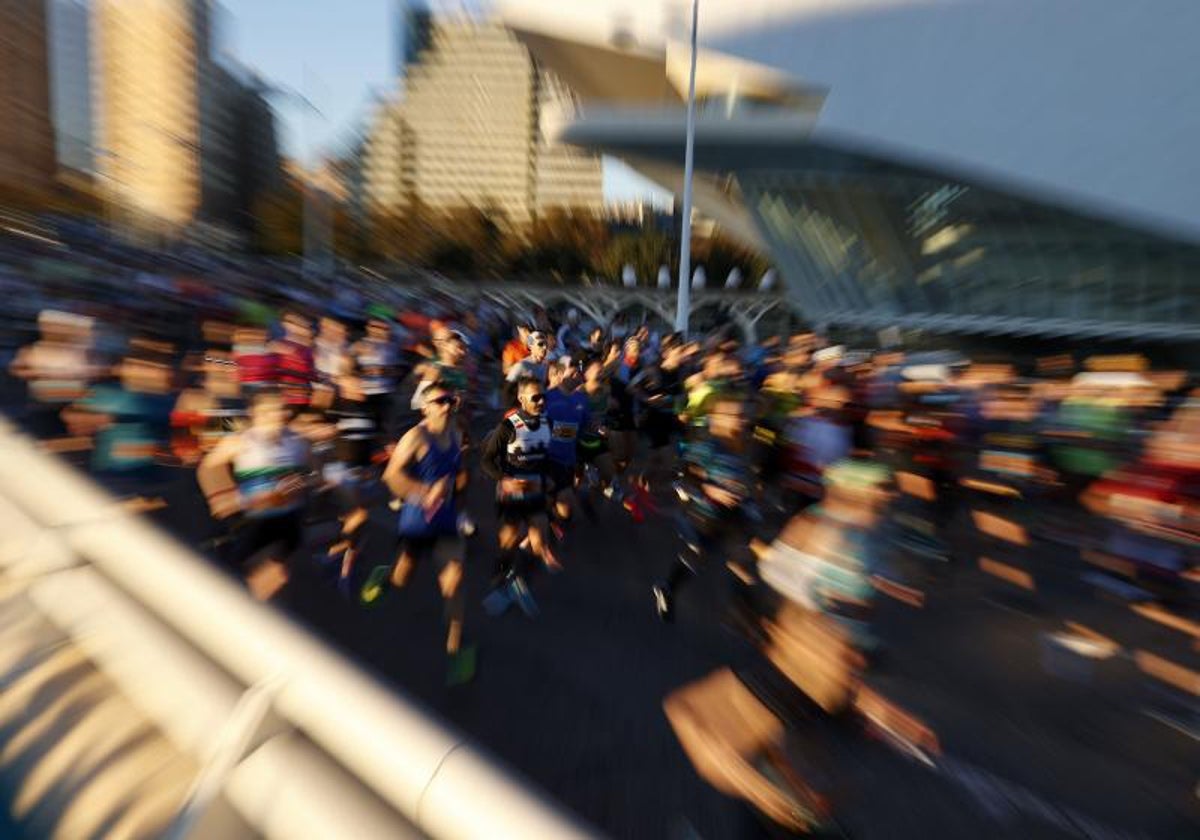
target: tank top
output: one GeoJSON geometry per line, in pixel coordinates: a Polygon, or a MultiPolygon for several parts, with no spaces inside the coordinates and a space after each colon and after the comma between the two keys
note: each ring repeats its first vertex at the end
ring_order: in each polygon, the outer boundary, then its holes
{"type": "Polygon", "coordinates": [[[232,348],[233,356],[238,367],[238,378],[245,389],[252,389],[270,385],[277,375],[278,361],[276,354],[270,351],[265,339],[246,342],[235,343],[232,348]]]}
{"type": "MultiPolygon", "coordinates": [[[[450,432],[448,444],[444,448],[439,447],[435,437],[421,425],[421,434],[425,437],[426,451],[421,457],[407,466],[405,471],[410,478],[425,484],[431,484],[449,476],[452,484],[461,468],[462,454],[460,441],[456,433],[450,432]]],[[[424,508],[419,504],[405,504],[399,513],[398,530],[400,535],[411,537],[429,537],[451,535],[457,533],[457,516],[454,503],[455,492],[453,487],[440,507],[428,519],[424,508]]]]}
{"type": "Polygon", "coordinates": [[[282,496],[275,491],[281,479],[304,474],[308,468],[308,448],[303,438],[286,429],[276,441],[251,428],[244,433],[242,447],[234,459],[233,475],[243,499],[249,517],[260,518],[280,515],[298,510],[303,506],[303,495],[282,496]]]}
{"type": "Polygon", "coordinates": [[[308,406],[311,396],[311,385],[315,378],[315,367],[313,354],[310,348],[289,339],[284,339],[279,342],[279,350],[276,356],[277,368],[277,379],[289,406],[308,406]]]}
{"type": "Polygon", "coordinates": [[[398,355],[394,346],[391,342],[365,338],[357,354],[357,361],[363,373],[361,380],[364,394],[374,396],[391,393],[394,388],[398,355]]]}
{"type": "Polygon", "coordinates": [[[551,425],[542,417],[534,428],[518,412],[513,410],[505,418],[514,431],[514,439],[508,443],[506,450],[505,474],[511,477],[529,479],[540,479],[544,471],[551,437],[551,425]]]}
{"type": "Polygon", "coordinates": [[[372,448],[377,430],[373,417],[363,402],[339,397],[330,413],[336,421],[337,436],[333,446],[334,459],[349,467],[365,467],[370,465],[372,448]]]}

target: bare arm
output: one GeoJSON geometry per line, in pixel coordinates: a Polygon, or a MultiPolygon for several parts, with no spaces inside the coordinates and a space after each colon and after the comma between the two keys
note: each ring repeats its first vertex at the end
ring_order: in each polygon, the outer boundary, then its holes
{"type": "Polygon", "coordinates": [[[406,469],[417,457],[420,447],[422,435],[418,427],[414,427],[403,436],[394,450],[382,476],[385,483],[394,496],[404,499],[416,495],[423,495],[428,489],[423,483],[415,480],[407,474],[406,469]]]}
{"type": "Polygon", "coordinates": [[[241,449],[241,436],[236,434],[224,438],[202,460],[197,469],[197,480],[214,515],[221,517],[236,512],[239,508],[236,485],[232,473],[232,462],[241,449]]]}

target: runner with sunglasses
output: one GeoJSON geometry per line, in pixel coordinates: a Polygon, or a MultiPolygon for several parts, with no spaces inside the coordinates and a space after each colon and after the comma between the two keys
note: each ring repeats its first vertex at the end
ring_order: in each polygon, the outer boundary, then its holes
{"type": "Polygon", "coordinates": [[[499,538],[499,555],[494,586],[484,604],[491,614],[503,613],[515,600],[530,617],[536,616],[536,606],[523,579],[519,561],[522,530],[527,531],[531,549],[549,569],[557,569],[558,565],[545,540],[548,457],[552,435],[551,423],[544,416],[546,397],[543,384],[535,378],[524,378],[517,382],[518,407],[509,411],[483,443],[480,465],[486,475],[497,482],[497,505],[500,523],[499,538]]]}
{"type": "Polygon", "coordinates": [[[448,682],[455,683],[469,680],[474,668],[474,649],[462,649],[463,612],[462,583],[464,572],[465,543],[459,532],[458,516],[469,477],[463,455],[462,441],[454,421],[454,412],[459,399],[452,385],[436,380],[425,389],[421,408],[424,418],[400,439],[383,474],[384,481],[391,492],[403,501],[398,520],[398,555],[389,573],[387,566],[377,567],[368,577],[361,594],[364,602],[372,603],[382,596],[386,582],[400,589],[408,583],[418,562],[431,556],[438,565],[438,584],[446,605],[446,653],[449,660],[448,682]]]}
{"type": "Polygon", "coordinates": [[[425,391],[432,383],[439,382],[451,388],[458,401],[456,408],[455,422],[465,446],[470,444],[469,422],[470,410],[467,401],[470,390],[470,376],[467,366],[468,345],[465,335],[459,331],[444,329],[434,340],[435,357],[417,366],[414,370],[414,377],[417,381],[411,404],[413,409],[420,409],[425,391]]]}

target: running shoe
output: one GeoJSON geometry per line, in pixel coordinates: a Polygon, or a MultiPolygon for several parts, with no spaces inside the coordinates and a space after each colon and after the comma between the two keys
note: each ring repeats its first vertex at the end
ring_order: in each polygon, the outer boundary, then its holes
{"type": "Polygon", "coordinates": [[[465,684],[473,680],[476,672],[477,654],[477,649],[476,645],[470,645],[448,656],[446,685],[451,687],[465,684]]]}
{"type": "Polygon", "coordinates": [[[338,574],[342,560],[342,553],[331,554],[323,550],[313,553],[312,558],[314,564],[321,574],[321,576],[327,579],[338,574]]]}
{"type": "Polygon", "coordinates": [[[513,599],[509,581],[506,580],[494,587],[484,598],[482,604],[486,613],[493,618],[504,614],[513,605],[513,599]]]}
{"type": "Polygon", "coordinates": [[[534,598],[528,586],[522,577],[515,575],[508,585],[512,601],[516,603],[528,618],[533,619],[538,617],[540,611],[534,598]]]}
{"type": "Polygon", "coordinates": [[[360,600],[364,605],[373,606],[379,602],[385,592],[389,582],[391,569],[389,565],[378,565],[371,570],[360,591],[360,600]]]}
{"type": "Polygon", "coordinates": [[[460,513],[457,519],[457,529],[459,534],[466,538],[472,537],[476,532],[477,528],[475,523],[468,513],[464,511],[460,513]]]}
{"type": "Polygon", "coordinates": [[[635,524],[643,524],[645,517],[642,508],[636,496],[632,495],[624,499],[623,504],[624,509],[629,513],[635,524]]]}
{"type": "Polygon", "coordinates": [[[674,617],[674,607],[672,594],[668,586],[665,583],[655,584],[652,590],[655,602],[655,610],[661,622],[668,623],[672,622],[674,617]]]}

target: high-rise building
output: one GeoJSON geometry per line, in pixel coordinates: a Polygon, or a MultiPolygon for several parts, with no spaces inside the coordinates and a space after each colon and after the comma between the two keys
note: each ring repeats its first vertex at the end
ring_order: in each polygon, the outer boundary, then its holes
{"type": "Polygon", "coordinates": [[[398,54],[397,59],[397,73],[403,77],[408,66],[416,62],[423,51],[431,45],[433,22],[433,16],[426,0],[396,0],[398,30],[397,35],[398,54]]]}
{"type": "Polygon", "coordinates": [[[523,223],[545,208],[558,205],[600,207],[602,200],[600,157],[561,148],[544,139],[540,121],[552,112],[570,107],[569,95],[535,67],[527,51],[500,25],[469,20],[433,19],[427,31],[427,46],[406,59],[402,92],[379,107],[368,140],[364,166],[367,203],[376,211],[399,210],[415,200],[437,210],[468,205],[496,207],[515,221],[523,223]]]}
{"type": "Polygon", "coordinates": [[[91,90],[91,58],[89,12],[87,5],[79,0],[51,0],[48,9],[50,20],[51,88],[52,110],[58,168],[88,174],[93,169],[93,136],[91,90]]]}
{"type": "Polygon", "coordinates": [[[580,207],[598,210],[603,201],[603,172],[597,156],[574,147],[553,142],[554,133],[561,124],[571,119],[575,109],[570,92],[554,77],[546,73],[538,73],[538,113],[539,127],[535,148],[536,176],[535,208],[540,213],[554,207],[580,207]]]}
{"type": "Polygon", "coordinates": [[[247,104],[246,83],[213,59],[213,7],[209,0],[95,0],[93,27],[97,132],[97,166],[103,191],[127,212],[126,223],[171,236],[196,218],[225,226],[236,223],[246,201],[239,183],[246,107],[261,118],[261,109],[247,104]]]}
{"type": "Polygon", "coordinates": [[[238,226],[248,229],[252,227],[255,201],[280,187],[282,171],[274,113],[265,95],[267,85],[255,75],[249,75],[237,87],[238,99],[234,112],[234,147],[237,219],[238,226]]]}
{"type": "Polygon", "coordinates": [[[36,193],[51,187],[55,170],[55,143],[50,114],[49,69],[47,46],[47,23],[44,3],[25,0],[0,0],[0,186],[36,193]]]}
{"type": "Polygon", "coordinates": [[[204,6],[189,0],[97,0],[94,10],[98,167],[107,196],[130,213],[129,222],[179,227],[192,220],[200,206],[200,55],[206,47],[196,39],[203,28],[196,25],[204,6]]]}

